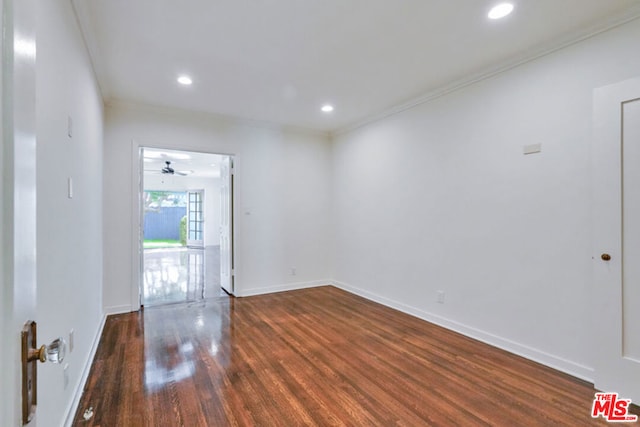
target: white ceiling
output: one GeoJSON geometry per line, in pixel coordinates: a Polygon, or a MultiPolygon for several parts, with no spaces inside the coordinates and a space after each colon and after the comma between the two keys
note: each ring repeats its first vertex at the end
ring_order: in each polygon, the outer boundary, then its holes
{"type": "Polygon", "coordinates": [[[184,151],[148,148],[144,148],[143,155],[144,171],[145,175],[163,175],[162,170],[166,165],[165,161],[171,161],[170,166],[179,174],[171,175],[177,179],[182,178],[181,173],[188,177],[209,178],[216,178],[220,177],[220,163],[223,156],[214,154],[184,151]]]}
{"type": "Polygon", "coordinates": [[[536,56],[640,15],[640,0],[512,0],[516,10],[507,18],[497,21],[487,20],[487,12],[499,0],[181,0],[72,0],[88,45],[106,102],[113,99],[206,112],[246,119],[330,132],[342,130],[406,105],[436,92],[536,56]],[[190,74],[195,82],[189,87],[178,86],[176,79],[180,73],[190,74]],[[329,114],[320,113],[320,106],[327,102],[335,104],[335,111],[329,114]]]}

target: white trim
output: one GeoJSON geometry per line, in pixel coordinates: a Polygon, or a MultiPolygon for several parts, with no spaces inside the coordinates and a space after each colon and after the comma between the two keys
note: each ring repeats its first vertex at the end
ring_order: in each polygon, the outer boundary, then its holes
{"type": "Polygon", "coordinates": [[[64,425],[66,427],[70,427],[72,424],[80,402],[86,382],[88,378],[100,341],[106,321],[107,315],[105,314],[102,319],[94,338],[90,352],[86,360],[81,376],[76,385],[72,400],[67,407],[64,425]]]}
{"type": "Polygon", "coordinates": [[[368,124],[376,122],[447,95],[479,82],[486,80],[515,68],[576,44],[627,23],[640,18],[640,6],[635,6],[622,14],[605,21],[586,30],[568,36],[544,46],[529,50],[516,57],[490,67],[478,73],[471,75],[437,88],[412,99],[404,103],[393,106],[378,113],[370,115],[354,123],[330,132],[330,138],[351,132],[368,124]]]}
{"type": "Polygon", "coordinates": [[[100,52],[97,41],[89,23],[92,21],[88,6],[86,1],[76,0],[71,0],[72,8],[74,12],[76,22],[80,31],[84,44],[87,50],[95,79],[103,99],[103,100],[110,99],[110,92],[104,70],[106,70],[103,58],[100,52]]]}
{"type": "Polygon", "coordinates": [[[384,110],[344,127],[328,131],[279,124],[271,122],[227,116],[218,113],[156,106],[112,97],[103,70],[102,57],[92,31],[88,29],[91,16],[84,1],[70,0],[92,63],[103,98],[108,106],[117,106],[133,108],[141,108],[174,113],[180,111],[191,116],[195,115],[210,119],[215,118],[229,122],[242,123],[264,128],[281,129],[304,133],[309,133],[331,137],[350,132],[356,129],[454,92],[477,82],[488,79],[497,75],[585,40],[634,20],[640,18],[640,6],[635,6],[611,18],[597,24],[587,29],[570,34],[559,40],[527,51],[516,57],[486,69],[481,72],[442,86],[406,102],[384,110]]]}
{"type": "Polygon", "coordinates": [[[131,142],[131,153],[132,161],[131,165],[132,189],[131,232],[131,253],[132,259],[136,259],[132,267],[131,272],[130,307],[140,307],[141,303],[141,286],[143,274],[143,251],[142,220],[143,216],[141,203],[142,191],[144,187],[144,171],[141,165],[142,160],[141,151],[144,147],[139,145],[134,138],[131,142]]]}
{"type": "Polygon", "coordinates": [[[545,352],[478,329],[411,306],[370,292],[338,281],[331,281],[334,286],[348,292],[397,310],[477,340],[557,370],[592,383],[593,383],[594,369],[577,363],[545,352]]]}
{"type": "Polygon", "coordinates": [[[266,287],[252,288],[244,290],[240,293],[237,293],[236,296],[241,297],[245,297],[252,296],[275,293],[296,290],[316,287],[327,286],[332,284],[332,282],[327,280],[318,280],[320,281],[300,282],[287,284],[275,285],[266,287]]]}
{"type": "MultiPolygon", "coordinates": [[[[131,140],[132,194],[131,225],[131,256],[134,261],[131,271],[130,305],[117,306],[110,308],[122,311],[109,312],[109,308],[104,309],[111,314],[134,311],[138,310],[142,302],[141,293],[141,286],[143,278],[143,257],[144,251],[143,247],[142,224],[143,219],[141,193],[144,189],[144,170],[141,163],[140,150],[145,148],[186,152],[211,154],[221,156],[228,156],[235,168],[238,163],[239,156],[234,153],[211,151],[192,146],[176,147],[175,145],[141,141],[135,138],[131,140]]],[[[238,231],[239,227],[238,216],[239,209],[238,184],[237,173],[232,191],[233,217],[232,243],[234,264],[234,272],[238,271],[239,260],[238,239],[238,231]]],[[[237,291],[239,285],[237,277],[234,273],[235,280],[234,296],[237,291]]]]}
{"type": "MultiPolygon", "coordinates": [[[[225,115],[219,113],[193,109],[163,106],[149,104],[139,101],[111,97],[105,100],[105,107],[117,109],[122,109],[168,115],[178,115],[186,117],[190,120],[197,120],[209,123],[213,120],[226,124],[237,124],[250,127],[275,131],[284,131],[304,135],[325,137],[329,138],[332,134],[328,131],[267,121],[235,116],[225,115]]],[[[190,151],[182,148],[172,148],[173,150],[186,151],[190,151]]],[[[216,154],[225,154],[223,153],[213,153],[216,154]]]]}
{"type": "Polygon", "coordinates": [[[118,305],[120,306],[115,306],[105,307],[104,310],[106,316],[116,314],[120,314],[132,312],[139,310],[137,309],[132,309],[132,305],[118,305]]]}

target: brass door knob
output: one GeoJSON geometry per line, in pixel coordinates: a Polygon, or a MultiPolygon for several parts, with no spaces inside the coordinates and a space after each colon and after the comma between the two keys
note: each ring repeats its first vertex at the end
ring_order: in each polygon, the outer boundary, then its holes
{"type": "Polygon", "coordinates": [[[39,349],[28,349],[27,360],[27,362],[30,362],[38,360],[42,363],[46,362],[47,358],[47,347],[46,345],[42,345],[39,349]]]}
{"type": "Polygon", "coordinates": [[[611,256],[609,254],[605,253],[604,252],[601,256],[601,259],[604,261],[609,261],[611,260],[611,256]]]}

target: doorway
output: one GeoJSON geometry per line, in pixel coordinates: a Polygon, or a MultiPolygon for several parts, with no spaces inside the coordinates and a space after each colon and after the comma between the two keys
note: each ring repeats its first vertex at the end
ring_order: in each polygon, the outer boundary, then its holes
{"type": "Polygon", "coordinates": [[[140,177],[140,260],[138,293],[141,307],[184,302],[191,302],[233,294],[233,287],[223,289],[222,282],[228,280],[224,272],[233,270],[233,257],[222,259],[221,254],[232,253],[232,238],[227,241],[226,236],[233,236],[232,221],[221,221],[226,214],[225,209],[232,204],[232,192],[223,191],[226,172],[223,166],[233,161],[231,156],[208,153],[141,147],[139,151],[140,177]]]}
{"type": "Polygon", "coordinates": [[[637,330],[640,323],[640,264],[638,260],[640,254],[640,78],[596,89],[594,99],[594,133],[593,152],[594,178],[593,182],[594,246],[594,279],[593,300],[595,351],[595,385],[598,390],[619,393],[621,399],[631,399],[635,403],[640,402],[640,335],[637,330]]]}

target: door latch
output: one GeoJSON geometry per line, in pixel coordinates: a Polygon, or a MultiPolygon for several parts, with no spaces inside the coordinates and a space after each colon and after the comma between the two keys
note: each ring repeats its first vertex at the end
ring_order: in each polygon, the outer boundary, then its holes
{"type": "Polygon", "coordinates": [[[23,425],[27,424],[34,418],[37,402],[37,362],[45,363],[48,359],[51,363],[61,363],[65,357],[66,351],[66,341],[62,338],[57,338],[48,345],[43,345],[37,349],[36,339],[37,325],[35,321],[27,321],[24,326],[21,334],[22,350],[22,405],[23,425]]]}

